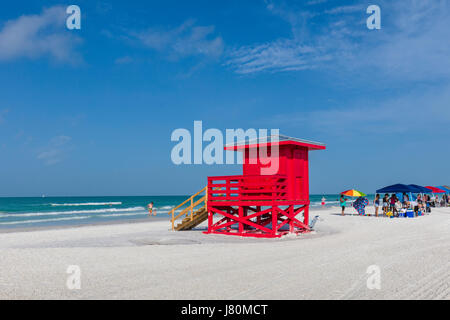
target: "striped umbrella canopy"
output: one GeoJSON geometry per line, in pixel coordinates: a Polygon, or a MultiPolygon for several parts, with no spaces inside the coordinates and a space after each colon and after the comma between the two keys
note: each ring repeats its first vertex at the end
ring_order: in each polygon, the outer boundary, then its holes
{"type": "Polygon", "coordinates": [[[448,188],[444,186],[439,186],[436,188],[438,188],[445,191],[447,193],[449,193],[450,192],[450,188],[448,188]]]}
{"type": "Polygon", "coordinates": [[[447,192],[443,190],[432,186],[425,186],[426,188],[430,189],[432,193],[445,193],[447,192]]]}
{"type": "Polygon", "coordinates": [[[347,190],[340,193],[343,195],[349,196],[352,197],[356,197],[365,196],[367,195],[359,191],[354,189],[349,189],[351,190],[347,190]]]}

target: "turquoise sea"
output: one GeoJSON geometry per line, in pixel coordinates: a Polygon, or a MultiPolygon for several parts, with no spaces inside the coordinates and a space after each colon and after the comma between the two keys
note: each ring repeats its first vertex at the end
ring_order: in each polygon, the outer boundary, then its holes
{"type": "MultiPolygon", "coordinates": [[[[113,197],[31,197],[9,198],[0,198],[0,229],[11,228],[23,228],[68,225],[74,225],[142,219],[143,220],[148,219],[148,213],[146,209],[147,204],[153,201],[157,216],[169,218],[168,212],[175,206],[185,200],[188,196],[117,196],[113,197]]],[[[335,194],[331,195],[310,195],[311,209],[317,208],[321,208],[321,197],[326,197],[326,206],[338,206],[338,201],[339,195],[335,194]]],[[[373,200],[373,196],[368,195],[369,200],[373,200]]]]}

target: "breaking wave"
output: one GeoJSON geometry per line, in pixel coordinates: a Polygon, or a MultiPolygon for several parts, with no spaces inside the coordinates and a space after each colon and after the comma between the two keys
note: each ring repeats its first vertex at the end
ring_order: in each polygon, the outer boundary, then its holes
{"type": "MultiPolygon", "coordinates": [[[[66,215],[89,214],[98,214],[116,212],[142,211],[146,209],[143,207],[131,207],[129,208],[111,208],[105,209],[83,210],[65,211],[43,212],[20,213],[18,214],[0,214],[0,217],[34,217],[43,216],[66,215]]],[[[38,220],[41,221],[43,220],[38,220]]]]}
{"type": "Polygon", "coordinates": [[[87,219],[90,217],[88,216],[80,216],[82,217],[78,217],[58,218],[43,219],[35,220],[24,220],[16,221],[4,222],[0,222],[0,225],[5,225],[24,224],[30,224],[48,222],[53,222],[57,221],[72,220],[87,219]]]}
{"type": "Polygon", "coordinates": [[[121,202],[87,202],[83,203],[50,203],[51,206],[96,206],[113,205],[120,205],[123,203],[121,202]]]}

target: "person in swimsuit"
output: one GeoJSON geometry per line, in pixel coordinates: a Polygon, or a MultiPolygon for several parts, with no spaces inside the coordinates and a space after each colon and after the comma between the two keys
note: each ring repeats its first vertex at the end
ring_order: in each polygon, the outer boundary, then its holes
{"type": "Polygon", "coordinates": [[[425,212],[426,212],[430,213],[431,211],[431,203],[430,196],[428,195],[424,195],[424,200],[425,212]]]}
{"type": "Polygon", "coordinates": [[[390,204],[390,209],[393,214],[397,216],[398,216],[398,211],[396,207],[396,204],[398,200],[398,199],[394,192],[391,196],[390,200],[389,198],[390,204]]]}
{"type": "Polygon", "coordinates": [[[383,213],[385,217],[389,209],[389,204],[388,200],[389,198],[389,194],[388,196],[387,192],[383,198],[382,203],[383,201],[383,213]]]}
{"type": "Polygon", "coordinates": [[[324,206],[325,204],[326,198],[323,196],[321,200],[321,205],[324,206]]]}
{"type": "Polygon", "coordinates": [[[380,204],[380,195],[378,194],[376,194],[374,202],[375,212],[375,216],[378,217],[378,212],[380,204]]]}
{"type": "Polygon", "coordinates": [[[339,202],[340,200],[340,205],[342,209],[342,216],[346,215],[344,213],[346,205],[346,201],[349,199],[345,198],[344,199],[344,195],[341,195],[340,199],[339,202]]]}
{"type": "Polygon", "coordinates": [[[151,216],[153,214],[155,217],[156,215],[156,210],[153,210],[153,204],[154,206],[153,202],[150,202],[148,205],[149,216],[151,216]]]}
{"type": "Polygon", "coordinates": [[[422,210],[423,210],[423,202],[421,194],[418,194],[417,198],[416,202],[417,200],[417,211],[422,210]]]}
{"type": "Polygon", "coordinates": [[[402,203],[404,208],[409,208],[410,204],[410,200],[408,195],[404,192],[402,196],[402,203]]]}

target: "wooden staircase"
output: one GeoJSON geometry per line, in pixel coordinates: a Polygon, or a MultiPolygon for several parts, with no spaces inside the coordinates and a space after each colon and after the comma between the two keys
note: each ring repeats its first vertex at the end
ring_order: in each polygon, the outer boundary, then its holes
{"type": "Polygon", "coordinates": [[[208,219],[207,204],[207,186],[201,190],[187,199],[177,206],[172,209],[168,214],[172,215],[171,216],[172,230],[177,231],[185,230],[189,230],[195,227],[203,222],[208,219]],[[176,220],[183,217],[184,216],[181,222],[175,225],[176,220]]]}
{"type": "Polygon", "coordinates": [[[177,231],[186,230],[190,230],[204,221],[208,218],[208,214],[207,210],[204,207],[194,212],[192,221],[190,217],[188,217],[184,218],[181,223],[180,223],[175,226],[175,230],[177,231]]]}

